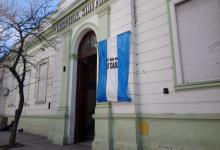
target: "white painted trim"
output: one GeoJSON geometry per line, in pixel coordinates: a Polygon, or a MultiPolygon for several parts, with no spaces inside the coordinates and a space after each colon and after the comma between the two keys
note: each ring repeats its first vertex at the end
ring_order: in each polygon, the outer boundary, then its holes
{"type": "Polygon", "coordinates": [[[37,75],[38,73],[37,78],[37,84],[36,85],[37,87],[36,92],[37,90],[36,97],[36,103],[40,102],[41,105],[41,102],[45,102],[43,104],[46,102],[47,94],[47,90],[48,86],[47,88],[48,81],[49,67],[49,57],[46,58],[41,60],[38,64],[38,70],[37,75]],[[39,68],[40,70],[40,65],[42,65],[45,64],[47,65],[47,70],[46,85],[46,89],[45,96],[44,100],[40,100],[38,99],[39,85],[39,79],[40,73],[39,68]]]}
{"type": "Polygon", "coordinates": [[[184,82],[183,70],[182,70],[183,68],[181,58],[181,53],[179,47],[179,39],[178,34],[177,19],[175,7],[176,5],[185,1],[188,1],[186,0],[171,0],[169,3],[170,14],[171,20],[171,27],[173,42],[173,47],[175,60],[176,72],[176,79],[177,84],[183,84],[184,82]]]}
{"type": "Polygon", "coordinates": [[[19,91],[17,90],[19,90],[18,87],[16,78],[13,76],[11,76],[10,82],[11,82],[13,83],[9,83],[11,87],[10,88],[11,92],[10,93],[10,98],[8,106],[12,106],[15,107],[17,102],[17,96],[19,91]],[[15,99],[13,102],[13,94],[15,94],[15,99]]]}
{"type": "Polygon", "coordinates": [[[29,81],[25,86],[24,84],[24,88],[26,86],[28,86],[28,90],[27,88],[28,92],[27,99],[23,102],[27,104],[30,99],[30,92],[31,78],[31,70],[29,67],[26,72],[26,76],[25,79],[27,79],[27,74],[30,73],[29,80],[29,81]]]}
{"type": "MultiPolygon", "coordinates": [[[[69,144],[74,143],[75,121],[76,99],[77,81],[77,60],[76,60],[72,58],[70,61],[70,74],[69,79],[70,83],[69,86],[68,105],[70,106],[68,122],[68,142],[69,144]]],[[[70,55],[78,55],[78,48],[81,41],[83,37],[87,32],[93,30],[95,33],[97,38],[98,36],[98,27],[95,23],[91,22],[85,22],[85,23],[77,28],[78,27],[74,27],[72,36],[71,41],[71,48],[70,55]]]]}
{"type": "Polygon", "coordinates": [[[201,84],[201,85],[205,83],[215,82],[219,82],[220,80],[219,78],[213,79],[204,79],[191,81],[189,82],[185,81],[183,73],[183,67],[181,54],[180,47],[179,35],[178,30],[177,19],[176,8],[175,10],[176,5],[191,1],[193,0],[168,0],[169,5],[171,29],[171,34],[173,42],[173,48],[175,64],[176,74],[176,87],[184,86],[194,84],[201,84]]]}

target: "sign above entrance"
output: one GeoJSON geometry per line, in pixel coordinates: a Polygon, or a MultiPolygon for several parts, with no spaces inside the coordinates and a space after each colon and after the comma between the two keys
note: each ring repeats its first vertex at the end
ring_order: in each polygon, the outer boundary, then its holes
{"type": "Polygon", "coordinates": [[[86,15],[94,10],[107,1],[109,0],[93,0],[87,4],[81,9],[79,11],[75,12],[71,15],[65,18],[60,22],[56,25],[56,31],[59,32],[70,26],[70,25],[74,23],[86,15]]]}

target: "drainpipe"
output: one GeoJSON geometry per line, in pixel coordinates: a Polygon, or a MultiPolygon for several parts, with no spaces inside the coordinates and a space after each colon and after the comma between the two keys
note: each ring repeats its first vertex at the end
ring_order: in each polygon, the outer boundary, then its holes
{"type": "MultiPolygon", "coordinates": [[[[140,112],[138,104],[139,98],[138,81],[138,77],[136,74],[136,92],[135,92],[137,96],[137,97],[135,101],[135,111],[136,119],[135,117],[136,131],[136,137],[137,149],[139,150],[143,150],[143,148],[141,136],[139,127],[141,122],[141,119],[140,112]]],[[[132,17],[133,23],[132,21],[133,27],[133,39],[135,44],[134,45],[133,47],[136,51],[136,41],[137,43],[136,39],[137,17],[136,10],[137,12],[136,7],[136,0],[131,0],[132,8],[132,17]]],[[[136,63],[136,67],[138,66],[137,61],[137,53],[135,58],[134,58],[136,63]]]]}
{"type": "Polygon", "coordinates": [[[110,102],[108,102],[108,121],[109,119],[108,124],[108,128],[109,126],[108,130],[109,134],[108,132],[109,138],[109,150],[113,150],[113,125],[112,121],[113,123],[112,109],[112,103],[110,102]]]}

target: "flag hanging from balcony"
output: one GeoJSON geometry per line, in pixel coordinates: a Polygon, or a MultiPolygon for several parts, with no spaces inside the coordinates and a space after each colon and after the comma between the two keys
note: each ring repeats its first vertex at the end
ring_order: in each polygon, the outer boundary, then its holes
{"type": "Polygon", "coordinates": [[[118,101],[120,102],[125,101],[129,101],[131,100],[128,93],[128,80],[129,74],[130,52],[130,35],[131,35],[130,31],[118,35],[113,39],[104,40],[99,42],[98,45],[98,75],[97,96],[97,101],[100,102],[109,102],[118,101]]]}

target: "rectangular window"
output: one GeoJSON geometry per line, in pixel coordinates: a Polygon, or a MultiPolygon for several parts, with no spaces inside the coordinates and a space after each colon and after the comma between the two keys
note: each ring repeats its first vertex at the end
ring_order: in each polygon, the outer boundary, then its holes
{"type": "Polygon", "coordinates": [[[47,61],[43,61],[43,62],[39,64],[38,80],[37,95],[37,102],[44,102],[46,101],[47,85],[48,68],[48,63],[47,61]]]}
{"type": "Polygon", "coordinates": [[[0,74],[0,98],[3,94],[4,96],[4,91],[3,87],[8,88],[9,90],[9,88],[8,84],[5,84],[9,82],[8,81],[8,79],[6,79],[4,71],[0,70],[1,73],[2,71],[2,74],[0,74]],[[6,80],[7,82],[5,83],[6,80]]]}
{"type": "Polygon", "coordinates": [[[175,57],[177,80],[177,84],[187,84],[200,82],[215,81],[220,81],[220,16],[220,0],[171,0],[170,5],[172,28],[173,40],[175,57]]]}
{"type": "Polygon", "coordinates": [[[29,97],[30,83],[31,72],[29,69],[26,73],[26,75],[24,83],[24,96],[25,102],[24,100],[25,104],[27,104],[29,97]]]}
{"type": "Polygon", "coordinates": [[[16,101],[18,98],[16,97],[19,97],[18,92],[18,87],[17,80],[13,77],[11,75],[10,80],[10,86],[11,98],[9,104],[9,106],[15,106],[16,101]]]}

